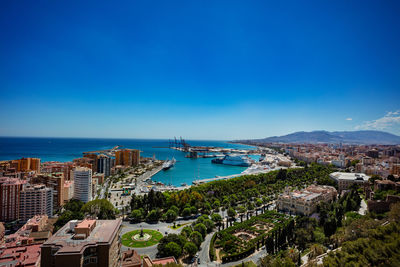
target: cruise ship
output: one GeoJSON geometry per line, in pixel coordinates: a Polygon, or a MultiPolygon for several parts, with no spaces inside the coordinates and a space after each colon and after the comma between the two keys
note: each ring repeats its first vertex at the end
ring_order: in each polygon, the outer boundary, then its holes
{"type": "Polygon", "coordinates": [[[222,158],[217,158],[212,160],[212,163],[229,165],[238,166],[248,167],[251,166],[252,163],[250,162],[249,158],[237,155],[227,155],[222,158]]]}
{"type": "Polygon", "coordinates": [[[163,170],[167,170],[174,166],[176,162],[175,158],[172,158],[172,160],[168,160],[168,159],[163,163],[162,168],[163,170]]]}

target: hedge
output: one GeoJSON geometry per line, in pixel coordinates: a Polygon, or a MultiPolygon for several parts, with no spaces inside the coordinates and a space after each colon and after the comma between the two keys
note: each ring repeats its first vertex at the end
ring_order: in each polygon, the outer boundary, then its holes
{"type": "Polygon", "coordinates": [[[217,237],[217,233],[213,233],[215,234],[213,235],[210,242],[209,253],[210,260],[213,261],[216,259],[215,249],[214,247],[215,245],[215,241],[217,237]]]}
{"type": "Polygon", "coordinates": [[[253,246],[241,252],[234,254],[229,255],[227,256],[223,256],[222,258],[222,262],[225,263],[232,261],[236,261],[247,257],[253,253],[255,252],[255,246],[253,246]]]}

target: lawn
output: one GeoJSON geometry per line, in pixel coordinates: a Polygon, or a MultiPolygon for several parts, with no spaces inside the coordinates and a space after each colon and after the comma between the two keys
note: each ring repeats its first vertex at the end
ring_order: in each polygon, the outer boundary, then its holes
{"type": "Polygon", "coordinates": [[[174,228],[172,224],[172,226],[168,226],[168,228],[175,230],[187,225],[191,224],[189,223],[186,223],[182,224],[176,224],[174,228]]]}
{"type": "Polygon", "coordinates": [[[156,245],[160,240],[163,236],[160,232],[154,230],[144,229],[143,228],[143,233],[151,235],[150,239],[146,241],[142,241],[134,240],[132,237],[140,233],[141,230],[136,230],[123,234],[122,239],[122,243],[124,246],[131,247],[146,247],[156,245]]]}

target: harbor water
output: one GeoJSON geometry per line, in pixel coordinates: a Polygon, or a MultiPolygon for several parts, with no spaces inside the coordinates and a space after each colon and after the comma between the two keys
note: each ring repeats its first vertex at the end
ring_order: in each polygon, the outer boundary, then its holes
{"type": "MultiPolygon", "coordinates": [[[[184,183],[189,185],[195,180],[212,178],[218,176],[226,176],[241,173],[246,167],[231,166],[211,163],[212,158],[201,158],[193,159],[184,157],[187,153],[168,148],[169,144],[169,140],[131,139],[105,139],[83,138],[54,138],[0,137],[0,160],[7,160],[16,159],[24,157],[34,157],[41,158],[42,162],[47,161],[70,161],[76,158],[82,157],[82,152],[96,150],[109,149],[118,145],[127,148],[140,149],[142,157],[153,157],[153,155],[158,159],[165,160],[174,157],[177,161],[174,167],[168,170],[157,173],[152,179],[167,184],[171,184],[175,186],[179,186],[184,183]]],[[[209,146],[242,149],[252,149],[248,146],[228,143],[224,141],[214,141],[186,140],[192,146],[209,146]]]]}

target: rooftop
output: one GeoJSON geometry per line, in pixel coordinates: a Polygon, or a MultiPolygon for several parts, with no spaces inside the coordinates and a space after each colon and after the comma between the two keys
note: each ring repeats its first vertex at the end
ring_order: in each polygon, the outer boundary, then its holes
{"type": "Polygon", "coordinates": [[[298,190],[290,191],[290,188],[287,188],[284,193],[280,195],[280,198],[289,199],[294,199],[298,201],[311,201],[314,199],[316,199],[322,195],[332,194],[336,194],[336,190],[334,187],[328,186],[321,186],[311,185],[306,188],[302,190],[298,190]]]}
{"type": "Polygon", "coordinates": [[[0,266],[36,266],[40,261],[40,245],[32,245],[19,247],[15,247],[3,249],[0,249],[0,266]]]}
{"type": "Polygon", "coordinates": [[[141,265],[141,258],[139,254],[134,250],[128,250],[122,253],[122,266],[128,266],[137,265],[141,265]]]}
{"type": "Polygon", "coordinates": [[[83,221],[77,224],[75,228],[89,228],[95,224],[96,222],[96,220],[83,220],[83,221]]]}
{"type": "Polygon", "coordinates": [[[163,266],[169,263],[176,263],[176,261],[174,257],[173,256],[162,258],[151,260],[148,256],[144,256],[143,259],[144,263],[145,261],[147,266],[161,265],[163,266]]]}
{"type": "Polygon", "coordinates": [[[375,183],[380,184],[388,184],[395,185],[396,183],[390,180],[375,180],[375,183]]]}
{"type": "Polygon", "coordinates": [[[338,172],[334,172],[330,174],[331,177],[336,180],[361,180],[368,181],[370,177],[367,175],[363,173],[356,173],[338,172]]]}
{"type": "Polygon", "coordinates": [[[1,177],[0,178],[0,184],[24,184],[27,182],[24,180],[22,180],[18,178],[1,177]]]}
{"type": "Polygon", "coordinates": [[[78,166],[80,167],[76,167],[75,166],[74,171],[80,171],[84,172],[87,171],[91,171],[91,169],[86,167],[82,167],[78,166]]]}
{"type": "Polygon", "coordinates": [[[20,228],[15,233],[5,236],[6,242],[6,247],[15,247],[20,245],[36,243],[42,242],[52,235],[51,234],[55,220],[50,221],[46,215],[37,215],[30,219],[20,228]]]}
{"type": "Polygon", "coordinates": [[[57,252],[57,254],[69,253],[82,253],[85,247],[90,245],[103,244],[109,244],[113,240],[119,229],[121,225],[121,219],[117,219],[115,220],[89,220],[81,222],[77,224],[73,221],[71,221],[65,225],[55,234],[46,241],[42,246],[57,246],[60,248],[57,252]],[[79,226],[80,224],[87,227],[93,221],[96,223],[94,228],[90,233],[90,235],[83,239],[74,239],[75,233],[75,225],[79,226]]]}
{"type": "Polygon", "coordinates": [[[167,257],[163,258],[157,259],[152,260],[152,263],[155,265],[165,265],[169,263],[176,263],[176,261],[174,257],[167,257]]]}

